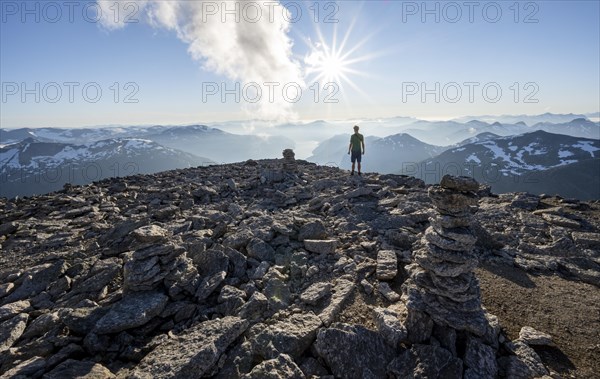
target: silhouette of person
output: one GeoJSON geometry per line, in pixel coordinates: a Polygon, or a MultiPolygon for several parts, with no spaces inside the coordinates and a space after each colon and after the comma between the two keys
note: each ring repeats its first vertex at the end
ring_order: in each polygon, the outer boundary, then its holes
{"type": "Polygon", "coordinates": [[[351,135],[350,142],[348,150],[348,154],[351,154],[352,170],[350,175],[354,175],[355,166],[355,162],[358,161],[358,175],[361,175],[361,157],[365,154],[365,150],[364,139],[363,135],[359,133],[359,126],[355,125],[354,128],[354,134],[351,135]]]}

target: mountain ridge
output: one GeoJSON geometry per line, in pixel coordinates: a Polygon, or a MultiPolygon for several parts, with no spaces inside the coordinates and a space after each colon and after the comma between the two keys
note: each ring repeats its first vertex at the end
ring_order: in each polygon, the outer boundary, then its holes
{"type": "Polygon", "coordinates": [[[206,158],[196,156],[163,146],[153,141],[136,138],[112,138],[79,145],[66,143],[40,141],[30,137],[18,143],[4,146],[0,150],[0,196],[10,197],[45,193],[61,189],[65,183],[85,184],[91,181],[113,176],[130,175],[140,173],[152,173],[174,168],[213,164],[214,162],[206,158]]]}

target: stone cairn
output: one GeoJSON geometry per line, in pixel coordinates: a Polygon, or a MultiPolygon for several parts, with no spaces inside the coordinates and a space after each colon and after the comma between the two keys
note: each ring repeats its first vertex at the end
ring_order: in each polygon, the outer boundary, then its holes
{"type": "Polygon", "coordinates": [[[434,186],[429,189],[429,195],[438,214],[430,220],[430,227],[426,230],[419,249],[414,252],[415,263],[410,268],[411,279],[406,287],[408,309],[425,312],[434,322],[451,327],[457,330],[465,330],[481,336],[486,332],[486,320],[481,304],[479,284],[473,272],[478,263],[478,259],[472,249],[477,239],[470,230],[471,214],[478,202],[478,197],[473,191],[478,190],[478,184],[474,179],[467,177],[454,177],[447,175],[442,178],[439,186],[434,186]]]}
{"type": "Polygon", "coordinates": [[[292,149],[287,149],[283,150],[283,170],[287,172],[295,172],[297,169],[297,164],[295,160],[295,154],[292,149]]]}
{"type": "Polygon", "coordinates": [[[482,306],[479,284],[473,272],[478,263],[478,258],[473,250],[476,239],[470,228],[471,215],[476,209],[478,198],[474,192],[480,187],[474,179],[466,177],[454,177],[445,175],[438,186],[431,187],[428,193],[438,214],[430,219],[430,223],[413,254],[415,263],[407,267],[410,276],[403,288],[408,313],[404,323],[409,341],[413,346],[407,356],[401,357],[395,371],[402,377],[405,373],[401,367],[412,367],[410,354],[421,360],[430,359],[445,361],[448,365],[426,364],[431,369],[441,370],[431,377],[460,378],[464,378],[487,377],[494,378],[498,372],[496,357],[499,330],[494,316],[486,314],[482,306]]]}
{"type": "Polygon", "coordinates": [[[412,377],[417,368],[424,377],[465,379],[505,377],[510,378],[526,378],[541,377],[549,373],[534,350],[526,344],[527,336],[514,341],[508,340],[501,332],[497,317],[486,312],[482,306],[479,283],[473,272],[478,263],[478,258],[473,248],[477,239],[471,229],[472,214],[477,210],[479,184],[472,178],[445,175],[438,186],[431,186],[428,193],[437,213],[430,221],[430,225],[415,247],[413,255],[415,263],[406,267],[410,276],[403,286],[403,298],[406,303],[407,314],[403,324],[406,334],[405,342],[412,346],[390,364],[387,369],[399,378],[412,377]]]}
{"type": "Polygon", "coordinates": [[[410,266],[410,278],[405,287],[408,310],[424,312],[437,324],[445,325],[457,330],[466,330],[477,335],[483,335],[486,331],[487,322],[481,304],[479,284],[473,272],[478,261],[473,249],[476,239],[469,228],[472,208],[476,207],[478,199],[474,192],[480,187],[473,178],[445,175],[439,185],[429,188],[429,196],[438,214],[430,220],[431,226],[426,230],[419,249],[414,252],[415,264],[410,266]]]}

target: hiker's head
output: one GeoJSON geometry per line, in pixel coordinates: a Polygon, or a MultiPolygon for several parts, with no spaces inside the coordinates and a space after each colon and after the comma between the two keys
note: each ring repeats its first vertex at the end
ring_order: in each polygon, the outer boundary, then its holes
{"type": "Polygon", "coordinates": [[[359,129],[359,126],[357,125],[356,124],[353,128],[355,133],[358,133],[359,129]]]}

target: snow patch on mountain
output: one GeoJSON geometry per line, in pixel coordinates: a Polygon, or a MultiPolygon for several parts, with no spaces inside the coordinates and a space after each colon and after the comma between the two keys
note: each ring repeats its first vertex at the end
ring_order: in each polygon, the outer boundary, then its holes
{"type": "Polygon", "coordinates": [[[132,148],[136,149],[143,148],[150,144],[154,144],[151,140],[143,139],[128,139],[125,141],[127,141],[125,145],[126,148],[132,148]]]}
{"type": "Polygon", "coordinates": [[[559,158],[564,158],[575,155],[574,154],[574,153],[568,150],[564,150],[560,149],[558,153],[559,158]]]}
{"type": "Polygon", "coordinates": [[[573,145],[574,148],[578,148],[589,153],[592,157],[596,157],[596,156],[595,152],[600,150],[600,148],[598,148],[594,146],[592,146],[593,141],[579,141],[578,143],[573,145]]]}
{"type": "Polygon", "coordinates": [[[19,151],[17,148],[11,148],[11,149],[1,152],[0,153],[0,168],[3,167],[8,167],[12,168],[19,167],[18,155],[19,151]]]}
{"type": "Polygon", "coordinates": [[[472,154],[466,158],[466,162],[473,162],[479,164],[481,163],[481,160],[475,155],[477,154],[472,154]]]}
{"type": "MultiPolygon", "coordinates": [[[[595,152],[600,150],[600,148],[593,146],[594,141],[580,141],[576,144],[567,145],[561,145],[562,149],[555,153],[560,160],[554,162],[554,164],[535,164],[530,162],[528,158],[535,156],[541,156],[552,155],[549,151],[549,147],[535,141],[521,147],[509,143],[505,149],[498,144],[509,138],[506,137],[497,139],[476,143],[484,147],[492,154],[492,160],[500,161],[504,162],[505,168],[498,169],[505,176],[510,174],[515,175],[519,175],[526,171],[544,170],[577,162],[579,160],[567,159],[562,159],[576,155],[566,148],[580,149],[589,153],[593,157],[595,157],[595,152]]],[[[472,162],[481,163],[481,159],[474,152],[465,161],[472,162]]]]}

